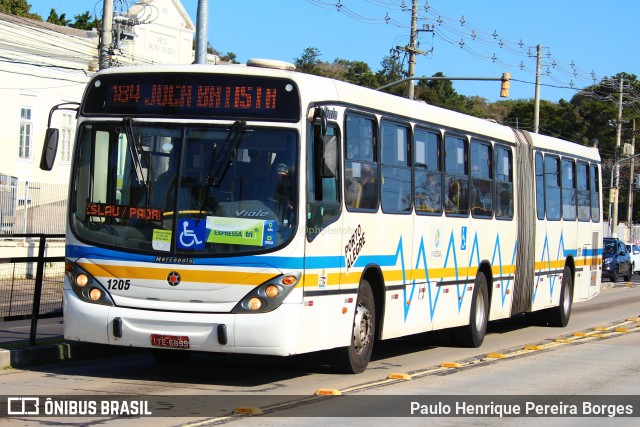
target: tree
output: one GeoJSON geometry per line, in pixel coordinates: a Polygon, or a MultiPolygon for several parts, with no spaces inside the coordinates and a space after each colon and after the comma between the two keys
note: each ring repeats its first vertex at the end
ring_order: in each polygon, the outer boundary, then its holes
{"type": "Polygon", "coordinates": [[[379,84],[376,76],[367,64],[361,61],[350,61],[342,59],[333,60],[335,65],[339,65],[343,70],[342,75],[338,77],[341,80],[369,88],[375,88],[379,86],[379,84]]]}
{"type": "Polygon", "coordinates": [[[319,72],[319,66],[320,62],[318,58],[319,58],[321,54],[319,49],[312,47],[307,47],[304,51],[301,57],[294,59],[294,64],[297,70],[304,73],[311,74],[321,75],[319,72]]]}
{"type": "Polygon", "coordinates": [[[42,21],[42,17],[40,15],[30,12],[31,5],[25,0],[0,0],[0,12],[3,13],[37,20],[42,21]]]}
{"type": "Polygon", "coordinates": [[[86,30],[91,30],[94,28],[101,28],[102,24],[100,20],[94,17],[92,21],[92,16],[89,11],[87,11],[79,15],[74,16],[75,22],[71,23],[69,26],[74,28],[86,30]]]}
{"type": "Polygon", "coordinates": [[[220,60],[233,64],[237,64],[240,63],[236,60],[237,56],[235,53],[231,52],[227,52],[226,54],[222,55],[218,54],[220,60]]]}
{"type": "Polygon", "coordinates": [[[66,19],[66,14],[58,15],[55,9],[52,8],[50,12],[49,16],[46,21],[47,22],[58,25],[65,26],[70,25],[68,24],[72,21],[66,19]]]}
{"type": "MultiPolygon", "coordinates": [[[[388,55],[383,58],[380,64],[382,68],[376,73],[379,85],[382,86],[398,81],[406,77],[407,73],[404,72],[402,64],[397,55],[388,55]]],[[[403,95],[406,85],[398,84],[384,89],[385,92],[399,96],[403,95]]]]}

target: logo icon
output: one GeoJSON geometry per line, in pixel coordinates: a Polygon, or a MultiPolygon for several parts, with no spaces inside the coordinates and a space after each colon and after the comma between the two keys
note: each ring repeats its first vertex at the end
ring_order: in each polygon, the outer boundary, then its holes
{"type": "Polygon", "coordinates": [[[7,400],[7,415],[39,415],[40,411],[39,404],[39,397],[9,397],[7,400]]]}
{"type": "Polygon", "coordinates": [[[206,233],[206,228],[205,221],[200,221],[193,219],[181,220],[181,231],[179,232],[178,247],[182,249],[192,249],[201,250],[205,248],[204,237],[206,233]]]}
{"type": "Polygon", "coordinates": [[[178,272],[174,271],[173,271],[168,274],[167,279],[167,283],[171,286],[176,286],[180,283],[181,279],[181,278],[178,272]]]}

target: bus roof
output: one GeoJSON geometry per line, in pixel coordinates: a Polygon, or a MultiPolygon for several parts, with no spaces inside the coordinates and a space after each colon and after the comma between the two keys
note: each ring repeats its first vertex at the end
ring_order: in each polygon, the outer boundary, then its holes
{"type": "MultiPolygon", "coordinates": [[[[258,66],[249,66],[241,64],[222,64],[218,65],[202,64],[192,64],[188,65],[151,65],[110,68],[100,71],[96,76],[108,74],[165,72],[180,73],[226,73],[253,76],[267,76],[291,79],[304,89],[300,90],[303,106],[312,103],[340,103],[355,109],[362,108],[368,111],[389,113],[393,116],[415,122],[421,122],[439,128],[448,128],[497,140],[514,143],[515,139],[513,129],[490,120],[475,117],[431,105],[421,101],[411,100],[394,95],[366,88],[350,83],[314,75],[293,71],[289,68],[269,68],[258,66]]],[[[544,135],[531,133],[534,146],[548,150],[562,152],[570,152],[581,157],[601,161],[597,148],[591,147],[544,135]]]]}

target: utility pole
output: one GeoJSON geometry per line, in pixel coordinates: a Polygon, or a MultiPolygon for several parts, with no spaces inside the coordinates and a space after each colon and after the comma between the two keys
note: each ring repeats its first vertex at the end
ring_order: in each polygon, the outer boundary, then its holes
{"type": "Polygon", "coordinates": [[[109,67],[109,54],[112,43],[112,30],[113,8],[113,0],[103,0],[103,13],[102,28],[99,49],[99,69],[102,70],[109,67]]]}
{"type": "Polygon", "coordinates": [[[208,15],[208,0],[198,0],[197,17],[196,45],[195,62],[197,64],[207,64],[207,37],[208,15]]]}
{"type": "Polygon", "coordinates": [[[537,53],[536,76],[535,90],[534,113],[534,133],[538,133],[539,131],[540,102],[540,83],[541,65],[542,57],[541,52],[542,48],[539,43],[537,46],[537,53]]]}
{"type": "MultiPolygon", "coordinates": [[[[634,170],[635,158],[632,158],[630,165],[630,174],[629,183],[630,181],[628,196],[629,203],[628,206],[628,229],[630,233],[628,237],[628,241],[633,241],[634,237],[632,232],[633,228],[633,207],[634,183],[634,170]]],[[[632,150],[631,155],[633,156],[635,153],[635,142],[636,122],[634,117],[632,123],[632,133],[631,148],[632,150]]]]}
{"type": "Polygon", "coordinates": [[[415,74],[416,54],[425,54],[427,53],[417,49],[417,22],[418,0],[412,0],[412,7],[411,29],[410,38],[410,45],[403,47],[397,46],[396,49],[409,53],[408,86],[408,90],[407,97],[410,99],[414,99],[414,94],[415,90],[413,81],[412,79],[415,74]]]}
{"type": "MultiPolygon", "coordinates": [[[[613,167],[615,168],[615,181],[611,183],[612,195],[616,198],[612,202],[612,209],[610,213],[611,219],[611,237],[617,237],[618,207],[618,197],[619,169],[617,160],[613,167]]],[[[621,77],[619,88],[619,106],[616,135],[616,153],[620,152],[621,141],[623,97],[623,85],[624,79],[621,77]]]]}

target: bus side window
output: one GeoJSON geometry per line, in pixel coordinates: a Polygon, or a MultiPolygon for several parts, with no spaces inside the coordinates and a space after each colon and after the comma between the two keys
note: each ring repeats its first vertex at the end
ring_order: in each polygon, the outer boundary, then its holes
{"type": "Polygon", "coordinates": [[[466,140],[460,137],[448,135],[445,138],[445,197],[444,201],[445,211],[448,215],[468,215],[469,210],[468,205],[469,200],[468,187],[469,180],[468,175],[467,161],[468,155],[467,150],[468,148],[466,140]]]}
{"type": "Polygon", "coordinates": [[[545,193],[545,199],[547,219],[550,220],[561,220],[561,210],[560,170],[560,163],[559,158],[555,156],[545,155],[544,159],[545,193]]]}
{"type": "Polygon", "coordinates": [[[590,208],[589,179],[589,164],[578,160],[577,165],[577,184],[578,220],[582,222],[590,221],[591,217],[590,208]]]}
{"type": "Polygon", "coordinates": [[[535,157],[535,166],[536,188],[536,200],[537,216],[538,220],[545,220],[545,192],[544,175],[543,158],[541,152],[536,152],[535,157]]]}
{"type": "Polygon", "coordinates": [[[496,201],[496,218],[503,219],[513,219],[513,177],[512,156],[511,149],[497,145],[495,147],[495,168],[494,172],[496,201]]]}
{"type": "Polygon", "coordinates": [[[348,210],[356,210],[377,211],[379,202],[378,165],[375,149],[375,125],[373,119],[349,114],[346,119],[346,155],[344,176],[345,184],[345,204],[348,210]]]}
{"type": "Polygon", "coordinates": [[[562,188],[561,192],[562,204],[562,211],[563,219],[568,220],[576,220],[576,211],[577,207],[576,192],[575,162],[571,159],[563,158],[561,162],[561,169],[562,175],[561,182],[562,188]]]}
{"type": "Polygon", "coordinates": [[[383,122],[381,126],[381,170],[382,174],[381,185],[381,201],[382,211],[386,213],[410,213],[411,209],[411,170],[409,166],[408,140],[409,136],[409,131],[407,127],[392,123],[387,122],[383,122]]]}
{"type": "Polygon", "coordinates": [[[438,133],[416,128],[415,132],[414,155],[414,177],[415,209],[418,214],[442,214],[442,178],[440,158],[440,138],[438,133]]]}
{"type": "MultiPolygon", "coordinates": [[[[340,215],[340,209],[338,183],[338,175],[331,177],[325,177],[316,170],[319,163],[315,157],[321,154],[320,147],[324,142],[318,126],[309,125],[307,141],[309,141],[307,164],[307,187],[308,191],[307,222],[307,236],[311,240],[323,229],[328,225],[335,221],[340,215]]],[[[338,138],[340,133],[337,128],[330,126],[327,129],[326,136],[338,138]]]]}
{"type": "Polygon", "coordinates": [[[493,218],[493,208],[492,167],[492,153],[490,144],[472,139],[470,152],[471,172],[471,212],[474,217],[489,218],[493,218]]]}
{"type": "Polygon", "coordinates": [[[594,222],[600,222],[600,184],[599,165],[591,165],[590,169],[590,173],[589,180],[590,184],[589,186],[591,197],[591,220],[594,222]]]}

